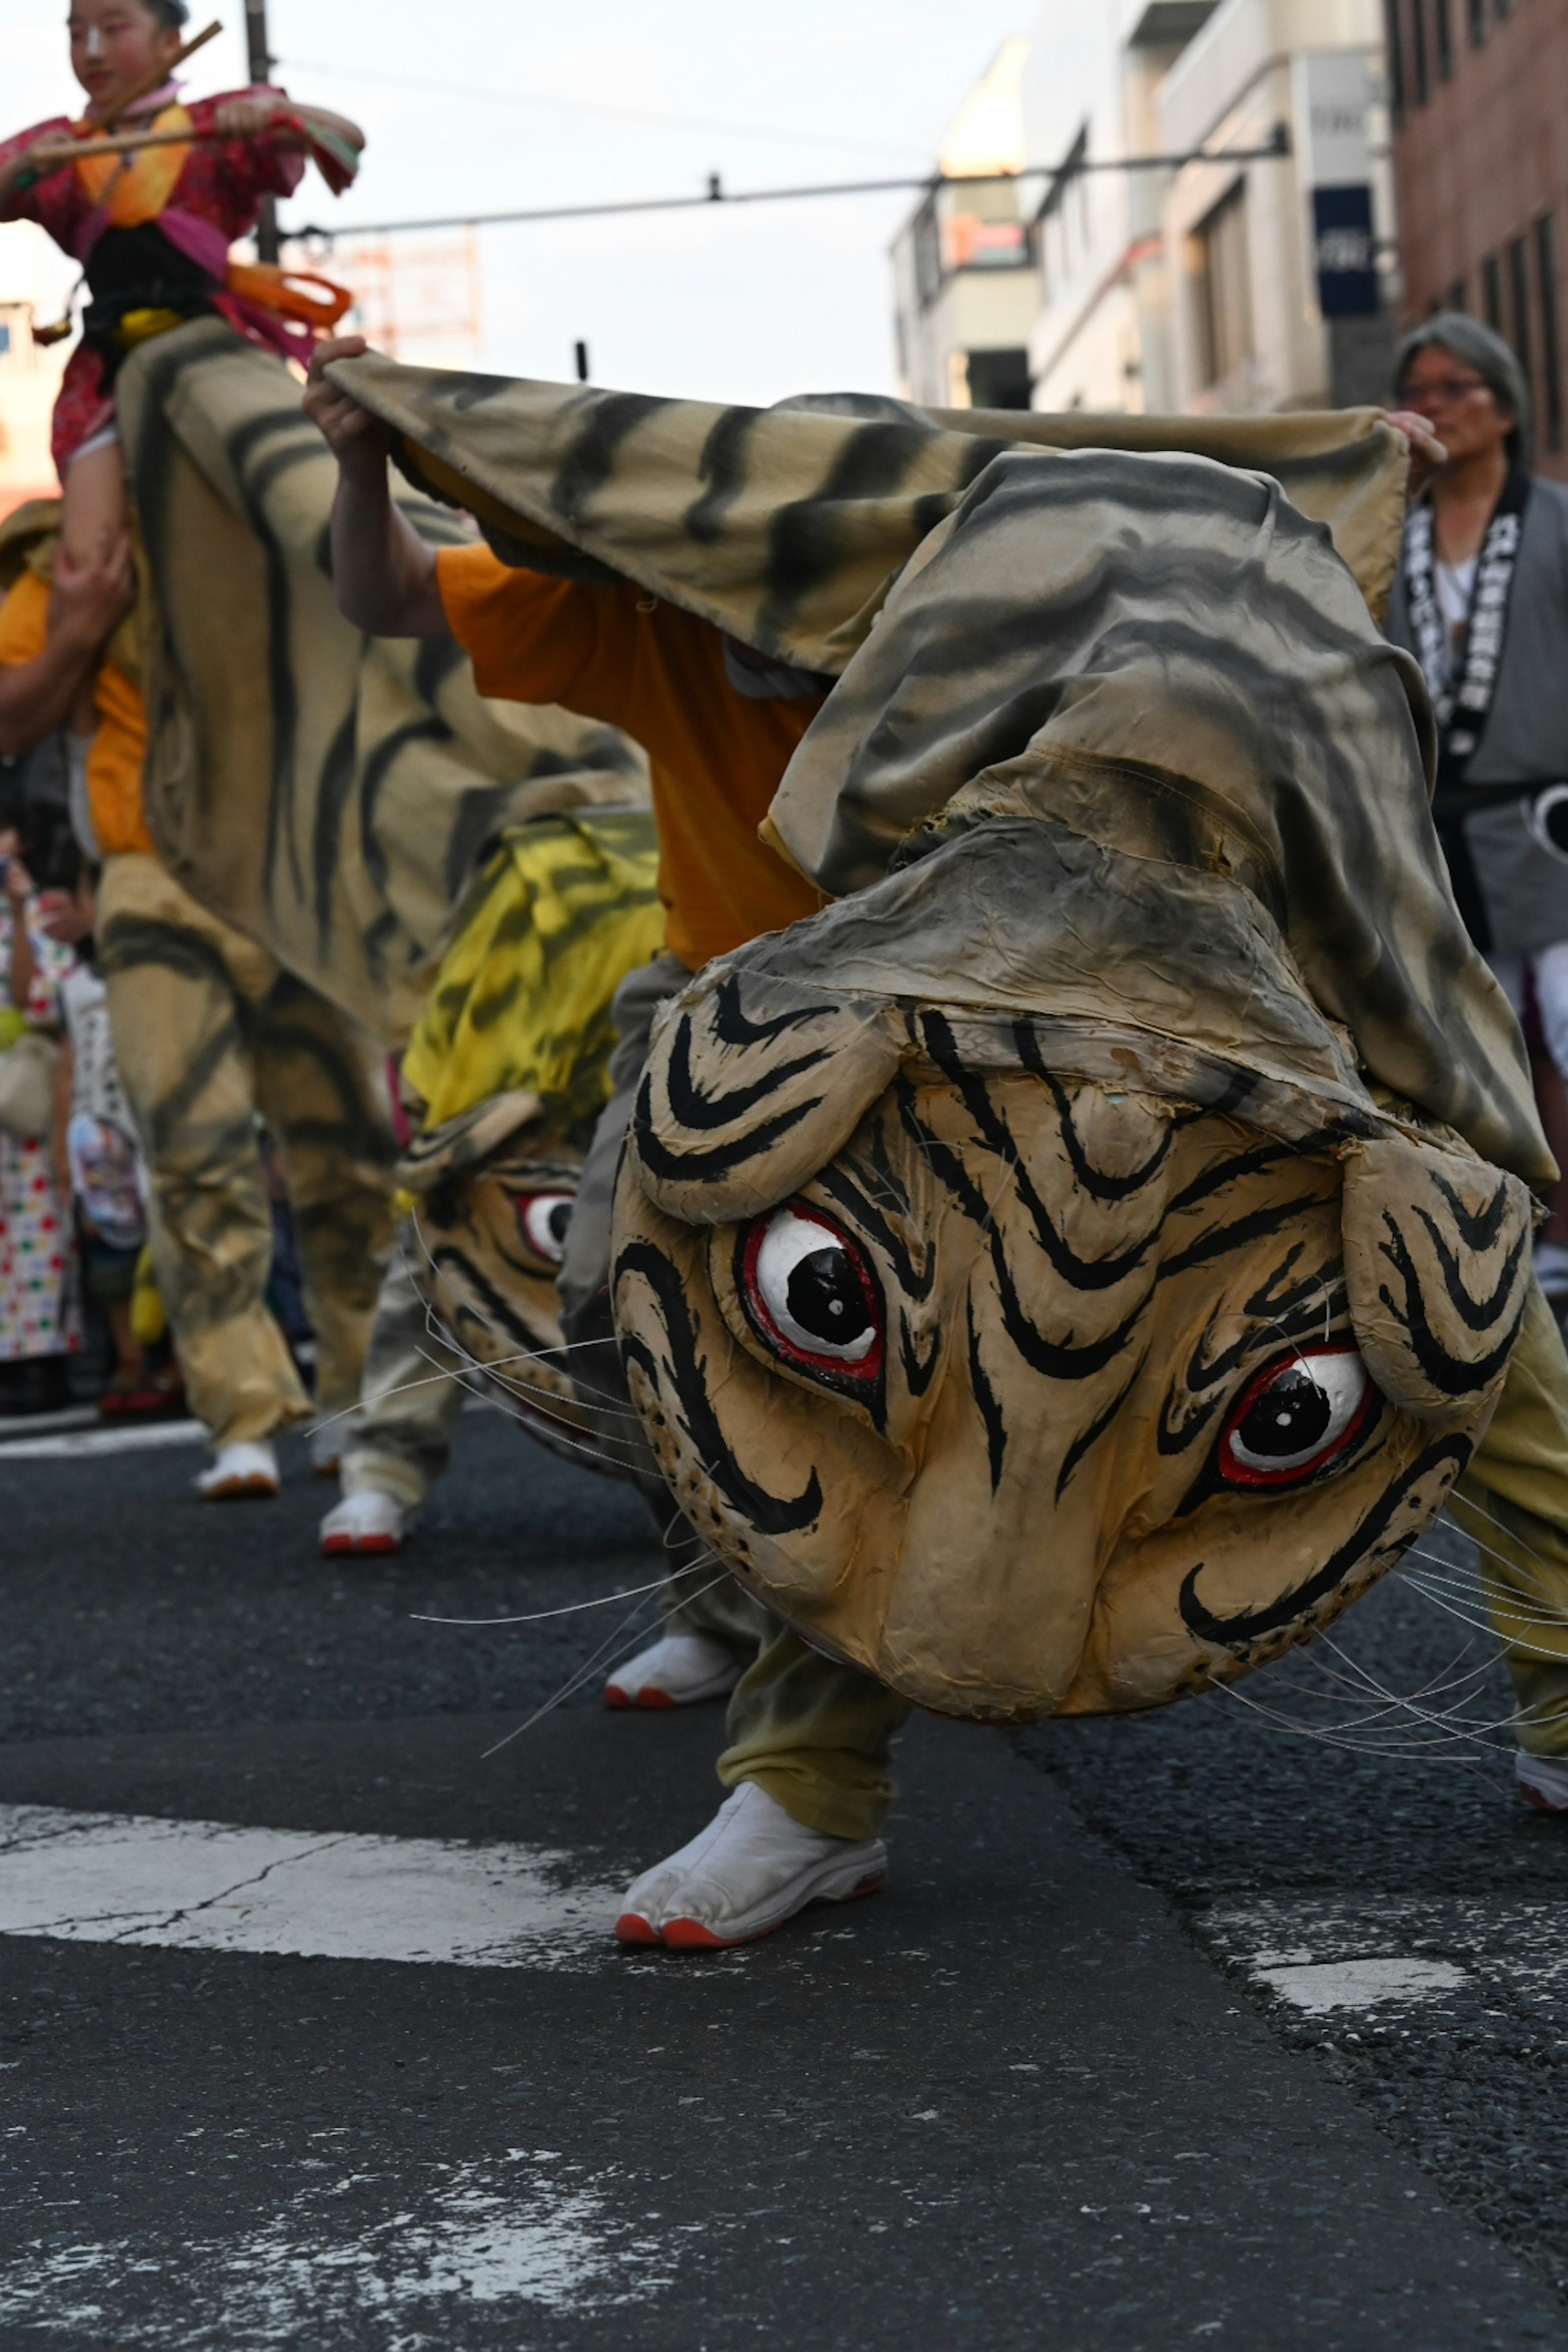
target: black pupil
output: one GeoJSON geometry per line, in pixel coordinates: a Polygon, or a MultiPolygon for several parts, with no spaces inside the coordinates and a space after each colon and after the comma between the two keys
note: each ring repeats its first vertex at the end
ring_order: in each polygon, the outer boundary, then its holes
{"type": "Polygon", "coordinates": [[[849,1345],[868,1329],[870,1319],[862,1288],[846,1251],[830,1244],[800,1258],[789,1275],[786,1292],[789,1314],[799,1328],[837,1346],[849,1345]]]}
{"type": "Polygon", "coordinates": [[[563,1244],[566,1238],[572,1216],[572,1202],[563,1200],[553,1204],[549,1210],[546,1222],[551,1237],[558,1244],[563,1244]]]}
{"type": "Polygon", "coordinates": [[[1322,1440],[1332,1417],[1332,1402],[1323,1388],[1299,1365],[1283,1371],[1248,1410],[1237,1430],[1237,1438],[1253,1456],[1287,1458],[1307,1452],[1322,1440]]]}

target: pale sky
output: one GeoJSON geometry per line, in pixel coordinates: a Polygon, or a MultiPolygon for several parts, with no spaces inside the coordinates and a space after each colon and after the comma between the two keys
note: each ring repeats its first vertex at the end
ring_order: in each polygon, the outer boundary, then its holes
{"type": "MultiPolygon", "coordinates": [[[[269,0],[270,38],[289,91],[356,116],[370,137],[358,186],[334,202],[312,172],[284,223],[359,221],[701,191],[711,170],[737,188],[928,170],[945,124],[1007,33],[1028,26],[1028,0],[593,0],[593,5],[510,0],[269,0]]],[[[764,404],[801,390],[894,387],[889,242],[914,198],[893,194],[486,231],[480,245],[485,368],[559,380],[571,375],[574,341],[587,340],[595,382],[620,388],[764,404]]],[[[79,103],[65,56],[63,0],[9,0],[5,37],[6,110],[16,127],[79,103]]],[[[220,13],[226,30],[192,66],[193,94],[243,81],[243,0],[192,0],[193,27],[220,13]]]]}

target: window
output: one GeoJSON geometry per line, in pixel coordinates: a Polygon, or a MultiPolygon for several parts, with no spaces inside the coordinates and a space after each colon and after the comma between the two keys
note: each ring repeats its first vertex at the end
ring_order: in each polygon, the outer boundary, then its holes
{"type": "Polygon", "coordinates": [[[1486,36],[1485,0],[1468,0],[1468,32],[1471,46],[1478,48],[1483,45],[1486,36]]]}
{"type": "Polygon", "coordinates": [[[1563,405],[1553,226],[1551,215],[1542,215],[1534,226],[1538,311],[1542,360],[1542,423],[1547,447],[1553,452],[1562,450],[1563,440],[1563,405]]]}
{"type": "Polygon", "coordinates": [[[1245,180],[1238,182],[1199,226],[1194,239],[1201,360],[1205,386],[1220,383],[1251,355],[1253,348],[1245,180]]]}
{"type": "Polygon", "coordinates": [[[1451,78],[1453,67],[1450,0],[1433,0],[1437,74],[1440,79],[1445,81],[1451,78]]]}
{"type": "Polygon", "coordinates": [[[1426,22],[1426,0],[1411,0],[1412,47],[1414,97],[1416,105],[1426,105],[1429,95],[1429,82],[1426,22]]]}
{"type": "Polygon", "coordinates": [[[1463,313],[1468,310],[1467,281],[1461,278],[1453,282],[1449,289],[1444,307],[1451,310],[1463,313]]]}
{"type": "Polygon", "coordinates": [[[1531,374],[1531,330],[1526,244],[1523,236],[1510,241],[1507,253],[1511,316],[1511,342],[1528,382],[1531,374]]]}
{"type": "Polygon", "coordinates": [[[1403,39],[1399,0],[1385,0],[1385,37],[1391,110],[1395,126],[1403,121],[1405,97],[1403,39]]]}
{"type": "Polygon", "coordinates": [[[1484,257],[1481,266],[1482,306],[1486,323],[1498,332],[1502,331],[1500,269],[1497,256],[1484,257]]]}
{"type": "Polygon", "coordinates": [[[0,324],[0,358],[9,355],[12,344],[12,330],[7,322],[6,324],[0,324]]]}
{"type": "Polygon", "coordinates": [[[967,356],[967,383],[972,405],[977,409],[1028,410],[1031,402],[1032,391],[1028,352],[1023,347],[971,351],[967,356]]]}

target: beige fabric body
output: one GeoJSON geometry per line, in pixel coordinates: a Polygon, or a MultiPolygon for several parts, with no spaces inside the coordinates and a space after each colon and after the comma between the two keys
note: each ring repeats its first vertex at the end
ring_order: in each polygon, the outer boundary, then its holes
{"type": "Polygon", "coordinates": [[[359,1412],[353,1419],[339,1466],[343,1495],[368,1491],[385,1493],[409,1512],[420,1507],[448,1462],[451,1433],[467,1397],[479,1386],[461,1355],[449,1344],[417,1285],[420,1242],[411,1220],[398,1225],[393,1256],[381,1282],[362,1376],[359,1412]]]}
{"type": "Polygon", "coordinates": [[[1023,446],[1044,462],[1077,448],[1188,452],[1275,478],[1301,514],[1327,526],[1373,612],[1381,613],[1392,584],[1404,520],[1407,447],[1373,409],[1251,419],[1142,418],[922,410],[850,395],[816,404],[760,410],[415,368],[372,355],[334,363],[331,377],[400,436],[403,461],[413,478],[470,509],[489,530],[513,543],[508,559],[569,570],[573,552],[642,584],[768,654],[836,675],[867,637],[899,571],[998,454],[1023,446]]]}
{"type": "Polygon", "coordinates": [[[100,884],[99,942],[117,1059],[151,1171],[153,1260],[194,1409],[218,1444],[261,1438],[312,1412],[264,1297],[273,1244],[255,1126],[259,1112],[279,1141],[293,1211],[305,1299],[319,1347],[317,1410],[340,1412],[355,1402],[380,1276],[390,1244],[393,1145],[380,1060],[370,1040],[331,1005],[284,972],[258,946],[207,913],[149,856],[130,854],[108,860],[100,884]]]}
{"type": "MultiPolygon", "coordinates": [[[[300,405],[300,386],[276,361],[209,318],[143,344],[116,377],[117,408],[143,553],[140,631],[150,730],[145,791],[148,825],[167,868],[195,896],[393,1047],[404,1044],[434,973],[451,915],[480,848],[505,824],[551,811],[647,800],[646,761],[623,735],[567,713],[480,698],[468,663],[453,642],[369,639],[338,614],[324,548],[337,473],[328,447],[300,405]]],[[[403,511],[432,545],[455,544],[472,533],[453,513],[409,494],[403,511]]]]}

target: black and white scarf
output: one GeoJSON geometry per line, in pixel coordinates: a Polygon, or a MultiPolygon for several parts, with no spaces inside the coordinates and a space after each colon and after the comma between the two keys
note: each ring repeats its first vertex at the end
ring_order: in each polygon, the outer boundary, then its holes
{"type": "Polygon", "coordinates": [[[1448,635],[1436,594],[1433,510],[1427,500],[1415,507],[1409,519],[1405,547],[1405,583],[1412,632],[1433,705],[1439,741],[1438,792],[1458,787],[1484,732],[1500,667],[1510,604],[1530,486],[1528,474],[1511,469],[1491,516],[1480,551],[1466,624],[1458,649],[1450,660],[1448,635]]]}

